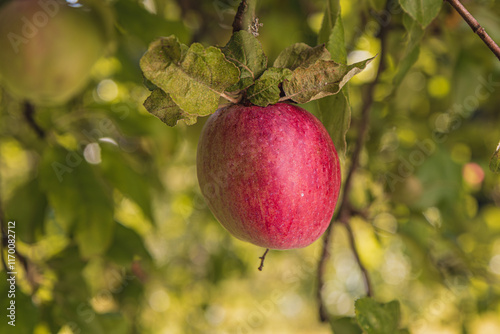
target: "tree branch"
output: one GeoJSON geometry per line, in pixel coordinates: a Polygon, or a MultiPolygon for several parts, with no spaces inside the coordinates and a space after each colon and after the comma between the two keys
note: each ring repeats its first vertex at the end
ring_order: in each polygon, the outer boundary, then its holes
{"type": "MultiPolygon", "coordinates": [[[[8,268],[7,262],[4,257],[4,250],[8,250],[8,232],[6,226],[7,222],[5,218],[5,213],[3,209],[3,198],[1,192],[1,186],[0,188],[0,234],[1,238],[0,245],[0,255],[2,266],[6,273],[13,271],[8,268]]],[[[35,291],[36,286],[35,282],[31,278],[28,260],[21,254],[20,254],[16,248],[15,253],[15,258],[20,262],[24,269],[26,273],[26,277],[28,282],[34,291],[35,291]]],[[[0,180],[0,186],[2,185],[1,178],[0,180]]]]}
{"type": "Polygon", "coordinates": [[[365,288],[367,296],[370,297],[373,295],[371,283],[368,271],[362,262],[360,258],[359,253],[357,249],[355,240],[353,232],[349,222],[345,222],[344,225],[347,231],[351,250],[355,258],[362,273],[363,279],[365,284],[365,288]]]}
{"type": "Polygon", "coordinates": [[[34,107],[30,102],[26,101],[25,103],[24,101],[24,109],[23,113],[26,120],[29,126],[33,129],[40,139],[46,138],[45,137],[45,132],[36,122],[34,118],[34,115],[35,111],[34,107]]]}
{"type": "Polygon", "coordinates": [[[248,5],[246,0],[242,0],[238,8],[232,24],[233,29],[233,33],[237,32],[238,31],[245,30],[244,27],[244,16],[248,8],[248,5]]]}
{"type": "Polygon", "coordinates": [[[317,274],[318,286],[316,296],[318,301],[319,313],[319,317],[321,322],[327,322],[329,317],[328,318],[328,313],[322,297],[322,292],[324,285],[324,280],[325,272],[327,261],[330,257],[330,253],[331,243],[333,231],[333,223],[331,223],[328,228],[323,239],[323,246],[322,251],[318,265],[317,274]]]}
{"type": "Polygon", "coordinates": [[[497,57],[500,61],[500,48],[491,37],[487,34],[485,30],[479,23],[462,4],[459,0],[444,0],[449,2],[452,7],[458,12],[471,28],[483,41],[497,57]]]}
{"type": "MultiPolygon", "coordinates": [[[[354,150],[351,157],[351,164],[347,174],[343,189],[344,189],[337,215],[333,218],[333,222],[338,221],[342,222],[346,228],[349,236],[350,246],[363,276],[365,283],[366,293],[369,296],[373,295],[368,272],[361,261],[355,244],[355,240],[349,222],[353,212],[350,204],[349,197],[352,186],[352,178],[359,165],[359,159],[367,137],[370,114],[374,100],[374,91],[380,79],[381,73],[385,70],[386,46],[387,33],[390,29],[388,25],[382,25],[378,37],[381,43],[380,59],[375,79],[369,84],[365,91],[361,112],[361,119],[359,125],[357,138],[354,150]]],[[[324,286],[324,274],[327,261],[330,255],[330,248],[333,228],[331,223],[325,234],[322,252],[318,265],[318,286],[317,295],[319,307],[319,315],[320,321],[325,322],[329,319],[328,313],[322,297],[322,290],[324,286]]]]}
{"type": "MultiPolygon", "coordinates": [[[[238,8],[232,25],[233,29],[233,33],[241,30],[245,30],[250,31],[254,23],[255,19],[255,14],[256,0],[242,0],[238,8]]],[[[256,21],[256,30],[259,26],[258,21],[256,21]]]]}

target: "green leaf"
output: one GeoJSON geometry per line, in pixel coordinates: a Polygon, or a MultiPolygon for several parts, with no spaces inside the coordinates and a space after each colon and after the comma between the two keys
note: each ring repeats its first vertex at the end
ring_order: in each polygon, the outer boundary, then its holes
{"type": "Polygon", "coordinates": [[[111,191],[97,175],[94,170],[83,158],[79,152],[71,151],[56,147],[48,150],[44,153],[40,169],[41,185],[47,194],[49,203],[55,212],[55,219],[66,233],[74,232],[75,238],[80,250],[80,254],[85,257],[101,254],[106,251],[111,242],[115,225],[113,218],[113,203],[111,195],[111,191]]]}
{"type": "Polygon", "coordinates": [[[398,86],[402,81],[408,72],[418,59],[420,47],[420,43],[424,34],[424,31],[417,21],[413,20],[409,15],[404,15],[403,22],[407,32],[407,40],[405,50],[401,58],[397,73],[394,77],[393,82],[394,86],[398,86]]]}
{"type": "Polygon", "coordinates": [[[183,120],[187,125],[191,125],[196,123],[197,119],[197,115],[191,115],[186,113],[172,100],[170,96],[161,89],[157,88],[151,94],[144,103],[144,107],[153,115],[160,119],[161,121],[170,126],[175,126],[179,120],[183,120]]]}
{"type": "Polygon", "coordinates": [[[274,63],[273,66],[277,68],[287,68],[291,70],[294,70],[300,66],[307,67],[313,64],[320,59],[327,60],[331,59],[331,56],[324,44],[315,47],[311,47],[306,44],[302,43],[296,43],[286,48],[279,54],[274,63]]]}
{"type": "Polygon", "coordinates": [[[134,161],[130,161],[123,151],[119,150],[115,145],[107,143],[100,143],[101,153],[101,162],[100,166],[107,181],[108,181],[124,195],[132,200],[139,205],[146,217],[153,221],[153,216],[151,206],[152,201],[150,191],[150,185],[147,176],[132,167],[134,161]]]}
{"type": "Polygon", "coordinates": [[[399,0],[399,2],[404,11],[408,13],[412,18],[419,22],[420,25],[424,28],[431,23],[433,19],[437,16],[441,8],[443,2],[435,0],[399,0]]]}
{"type": "Polygon", "coordinates": [[[279,86],[280,83],[291,75],[291,70],[284,68],[273,68],[275,67],[267,69],[256,81],[255,84],[249,87],[247,91],[247,97],[250,102],[256,105],[264,107],[270,104],[274,104],[279,101],[281,92],[279,86]]]}
{"type": "MultiPolygon", "coordinates": [[[[346,134],[350,126],[351,114],[347,85],[340,94],[333,95],[317,100],[317,105],[320,119],[328,131],[334,143],[336,149],[339,156],[344,157],[346,150],[346,134]]],[[[347,52],[345,46],[344,28],[340,9],[339,0],[334,1],[327,1],[327,6],[325,10],[322,28],[318,37],[318,43],[325,43],[331,57],[336,63],[347,64],[347,52]]]]}
{"type": "Polygon", "coordinates": [[[42,233],[47,205],[47,200],[44,193],[40,189],[39,184],[37,179],[33,179],[18,187],[14,192],[5,205],[5,217],[7,221],[17,221],[16,228],[16,234],[23,242],[32,243],[36,241],[35,236],[42,233]]]}
{"type": "Polygon", "coordinates": [[[337,20],[340,14],[340,0],[326,0],[326,6],[323,19],[321,28],[318,37],[318,43],[327,43],[329,42],[332,31],[336,25],[337,20]]]}
{"type": "Polygon", "coordinates": [[[370,3],[373,8],[378,11],[381,11],[385,9],[386,3],[389,0],[370,0],[370,3]]]}
{"type": "Polygon", "coordinates": [[[439,146],[433,146],[421,152],[425,153],[425,160],[420,166],[412,164],[409,157],[405,157],[400,160],[405,169],[409,171],[415,171],[415,174],[421,182],[424,190],[418,201],[414,205],[424,210],[429,207],[436,206],[446,206],[453,207],[459,201],[461,188],[461,181],[462,177],[461,166],[453,160],[450,153],[439,146]]]}
{"type": "Polygon", "coordinates": [[[329,133],[331,137],[337,152],[341,158],[345,157],[346,147],[346,134],[350,126],[351,116],[351,110],[348,98],[348,87],[345,87],[339,94],[328,96],[316,101],[318,106],[320,119],[329,133]]]}
{"type": "MultiPolygon", "coordinates": [[[[51,305],[50,311],[50,319],[59,324],[51,324],[51,327],[60,327],[63,325],[70,325],[74,332],[100,334],[122,334],[130,333],[130,326],[129,322],[122,314],[116,313],[108,313],[102,314],[98,312],[93,308],[91,303],[92,295],[83,273],[88,263],[80,258],[77,249],[72,247],[65,250],[49,261],[50,268],[54,271],[57,276],[57,283],[54,287],[52,293],[53,299],[58,302],[51,305]]],[[[106,292],[108,298],[114,298],[116,294],[109,285],[109,289],[100,290],[98,294],[106,292]]]]}
{"type": "Polygon", "coordinates": [[[286,97],[293,100],[298,103],[306,103],[313,100],[319,99],[332,94],[337,94],[344,85],[356,74],[362,71],[373,58],[372,58],[350,65],[339,64],[331,60],[319,60],[314,64],[306,68],[300,67],[294,70],[290,79],[283,82],[283,87],[286,97]]]}
{"type": "Polygon", "coordinates": [[[362,330],[361,329],[354,318],[348,317],[343,317],[345,318],[340,318],[331,320],[330,325],[333,331],[333,334],[362,334],[362,330]]]}
{"type": "MultiPolygon", "coordinates": [[[[174,21],[166,20],[159,15],[152,14],[148,11],[136,1],[132,0],[123,0],[121,1],[112,2],[116,12],[117,24],[121,27],[119,28],[127,33],[137,37],[145,44],[146,44],[160,36],[165,36],[171,34],[174,30],[177,37],[182,40],[189,40],[189,31],[186,26],[182,21],[174,21]]],[[[127,40],[130,40],[130,36],[127,40]]]]}
{"type": "Polygon", "coordinates": [[[150,256],[144,245],[142,238],[133,230],[118,223],[117,223],[113,242],[110,248],[106,254],[107,259],[108,258],[118,265],[129,267],[134,259],[135,256],[145,259],[150,259],[150,256]]]}
{"type": "Polygon", "coordinates": [[[256,79],[267,69],[267,58],[264,52],[261,44],[254,35],[244,30],[242,30],[234,33],[229,41],[222,50],[227,59],[234,63],[240,70],[240,78],[237,84],[233,87],[228,88],[229,91],[243,90],[253,84],[256,79]]]}
{"type": "Polygon", "coordinates": [[[395,300],[385,304],[376,302],[376,301],[370,298],[362,298],[355,301],[355,308],[356,318],[361,327],[366,334],[379,334],[396,333],[398,329],[401,315],[399,302],[395,300]]]}
{"type": "Polygon", "coordinates": [[[213,47],[204,48],[200,43],[194,43],[188,48],[180,43],[174,36],[161,38],[151,43],[149,49],[141,59],[140,65],[145,77],[168,94],[175,103],[185,112],[191,115],[205,116],[217,111],[220,97],[225,96],[225,90],[236,83],[239,79],[239,70],[235,65],[227,60],[220,49],[213,47]]]}
{"type": "Polygon", "coordinates": [[[343,23],[342,18],[340,12],[337,19],[336,24],[332,30],[327,44],[327,48],[331,55],[331,59],[339,63],[343,64],[347,64],[347,53],[345,45],[345,39],[343,23]]]}
{"type": "Polygon", "coordinates": [[[489,165],[489,167],[491,171],[496,173],[500,173],[500,143],[499,143],[495,152],[491,158],[489,165]]]}
{"type": "Polygon", "coordinates": [[[107,313],[105,314],[101,314],[97,315],[96,322],[99,322],[101,330],[103,334],[126,334],[131,332],[131,328],[129,321],[123,314],[117,313],[107,313]]]}

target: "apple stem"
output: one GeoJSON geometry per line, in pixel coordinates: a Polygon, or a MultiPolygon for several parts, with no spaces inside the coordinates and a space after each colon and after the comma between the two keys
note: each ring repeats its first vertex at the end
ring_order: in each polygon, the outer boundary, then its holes
{"type": "Polygon", "coordinates": [[[259,271],[263,271],[262,270],[264,266],[264,261],[266,256],[269,251],[269,249],[266,249],[266,250],[262,256],[258,258],[261,259],[261,262],[259,267],[258,268],[259,271]]]}

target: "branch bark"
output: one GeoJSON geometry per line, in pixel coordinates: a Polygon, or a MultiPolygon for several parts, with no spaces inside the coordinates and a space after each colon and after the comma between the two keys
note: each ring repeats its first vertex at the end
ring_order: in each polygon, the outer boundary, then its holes
{"type": "Polygon", "coordinates": [[[232,24],[233,29],[233,33],[237,32],[238,31],[244,30],[244,16],[248,9],[248,5],[246,0],[242,0],[239,6],[238,7],[234,20],[232,24]]]}
{"type": "Polygon", "coordinates": [[[27,101],[25,102],[24,103],[24,109],[23,113],[26,120],[29,126],[33,129],[40,139],[46,138],[45,137],[45,132],[36,122],[34,118],[34,116],[35,110],[34,105],[27,101]]]}
{"type": "MultiPolygon", "coordinates": [[[[351,164],[344,185],[344,190],[340,204],[336,217],[333,218],[333,222],[337,221],[343,223],[348,233],[350,246],[363,276],[365,284],[367,297],[373,294],[368,271],[361,261],[357,250],[353,233],[349,222],[353,212],[349,199],[352,186],[352,178],[359,166],[359,159],[367,137],[370,117],[370,113],[374,100],[374,92],[382,73],[385,69],[386,47],[387,34],[389,30],[389,25],[382,25],[378,37],[381,43],[380,59],[375,79],[366,88],[363,98],[363,102],[361,110],[361,119],[359,125],[357,138],[354,150],[351,157],[351,164]]],[[[322,253],[318,265],[318,285],[317,296],[319,307],[319,315],[320,321],[325,322],[329,319],[328,313],[322,297],[322,290],[324,286],[324,275],[327,261],[330,256],[330,251],[333,228],[332,222],[326,232],[324,239],[322,253]]]]}
{"type": "Polygon", "coordinates": [[[500,61],[500,48],[492,38],[488,34],[485,30],[463,5],[459,0],[445,0],[458,12],[471,28],[483,41],[486,44],[500,61]]]}
{"type": "Polygon", "coordinates": [[[255,14],[256,0],[242,0],[238,8],[232,25],[233,29],[233,33],[242,30],[249,30],[255,19],[255,14]]]}

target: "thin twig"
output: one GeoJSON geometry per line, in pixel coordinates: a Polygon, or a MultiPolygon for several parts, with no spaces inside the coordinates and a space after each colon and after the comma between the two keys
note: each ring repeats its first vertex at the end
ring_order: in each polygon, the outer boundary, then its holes
{"type": "Polygon", "coordinates": [[[266,256],[269,251],[269,249],[266,249],[266,250],[262,256],[258,258],[261,259],[261,262],[259,267],[258,268],[259,271],[263,271],[262,270],[264,266],[264,261],[266,256]]]}
{"type": "Polygon", "coordinates": [[[24,104],[24,109],[23,113],[26,120],[29,126],[33,129],[40,139],[46,138],[45,137],[45,132],[36,122],[34,118],[35,109],[33,105],[29,102],[27,100],[24,104]]]}
{"type": "Polygon", "coordinates": [[[348,233],[348,237],[352,253],[353,253],[360,269],[362,273],[366,291],[367,296],[370,297],[373,295],[369,274],[366,268],[362,262],[360,258],[359,253],[356,246],[356,243],[352,229],[349,223],[345,223],[344,225],[348,233]]]}
{"type": "MultiPolygon", "coordinates": [[[[349,197],[352,186],[352,178],[359,165],[359,161],[360,155],[365,143],[367,135],[371,109],[374,101],[374,91],[380,79],[381,73],[385,70],[386,46],[386,41],[387,33],[389,29],[389,25],[382,25],[378,37],[381,43],[380,61],[375,79],[367,87],[364,95],[361,113],[361,120],[359,124],[357,139],[354,150],[352,154],[350,167],[347,173],[343,194],[337,214],[333,221],[339,221],[344,223],[348,232],[350,241],[351,248],[362,272],[366,286],[366,292],[368,296],[373,295],[368,272],[360,260],[356,247],[349,221],[352,214],[352,209],[350,204],[349,197]]],[[[322,322],[326,322],[329,317],[322,296],[322,290],[324,286],[324,273],[327,260],[331,254],[329,250],[331,242],[333,229],[331,224],[325,233],[322,253],[318,265],[318,289],[317,294],[319,309],[319,317],[322,322]]]]}
{"type": "Polygon", "coordinates": [[[497,57],[500,61],[500,48],[491,37],[487,34],[485,30],[463,5],[459,0],[444,0],[449,2],[452,7],[458,12],[471,28],[483,41],[497,57]]]}
{"type": "Polygon", "coordinates": [[[333,228],[333,224],[330,224],[325,234],[323,241],[323,246],[322,251],[318,265],[317,274],[318,283],[317,294],[320,322],[328,322],[328,313],[322,297],[322,292],[325,282],[324,283],[325,272],[327,261],[330,257],[330,252],[333,228]]]}
{"type": "MultiPolygon", "coordinates": [[[[5,214],[3,208],[3,197],[1,193],[1,186],[0,188],[0,231],[1,235],[0,250],[0,255],[2,266],[6,273],[13,271],[9,269],[4,257],[4,249],[6,250],[8,247],[8,233],[6,227],[7,222],[5,218],[5,214]]],[[[27,280],[34,291],[36,287],[36,285],[32,280],[30,275],[29,266],[28,260],[24,256],[19,253],[16,248],[15,253],[16,259],[20,261],[26,273],[27,280]]],[[[0,178],[0,186],[2,185],[2,181],[0,178]]]]}

